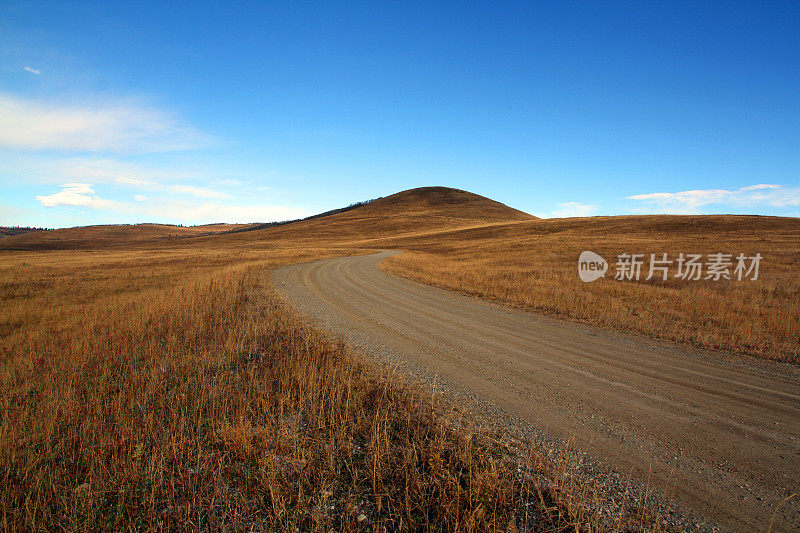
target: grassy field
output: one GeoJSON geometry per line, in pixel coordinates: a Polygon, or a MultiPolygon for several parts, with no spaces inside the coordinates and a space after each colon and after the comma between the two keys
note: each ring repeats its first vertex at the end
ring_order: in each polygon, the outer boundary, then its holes
{"type": "Polygon", "coordinates": [[[385,270],[412,279],[536,312],[697,346],[783,361],[798,362],[800,353],[800,220],[770,217],[718,216],[697,217],[656,216],[648,217],[606,217],[523,221],[478,228],[458,229],[433,235],[387,239],[374,245],[403,248],[409,252],[391,258],[382,264],[385,270]],[[674,259],[681,253],[763,255],[758,280],[676,280],[677,266],[672,264],[667,282],[656,276],[647,282],[647,261],[652,253],[674,259]],[[585,249],[597,252],[613,264],[606,278],[583,284],[577,273],[578,255],[585,249]],[[613,263],[621,253],[642,253],[647,258],[639,281],[614,281],[613,263]]]}
{"type": "MultiPolygon", "coordinates": [[[[202,528],[302,530],[427,529],[482,531],[531,526],[573,531],[576,524],[597,525],[599,518],[591,509],[599,497],[591,485],[582,485],[568,475],[569,467],[555,468],[536,449],[521,460],[486,432],[446,423],[434,401],[320,335],[281,305],[267,283],[268,271],[277,265],[350,252],[344,248],[308,250],[287,245],[245,253],[215,247],[161,248],[157,246],[98,251],[7,252],[0,256],[0,294],[3,310],[0,334],[2,419],[0,423],[0,522],[4,530],[202,528]]],[[[644,510],[631,507],[617,518],[624,524],[657,524],[644,510]]]]}
{"type": "MultiPolygon", "coordinates": [[[[442,405],[321,335],[284,307],[267,283],[269,270],[279,265],[387,246],[408,249],[385,267],[402,275],[536,311],[710,347],[720,347],[776,359],[796,360],[798,344],[798,221],[764,218],[628,218],[543,221],[467,193],[439,189],[390,197],[328,218],[236,234],[177,236],[137,225],[143,231],[114,242],[115,227],[70,231],[70,241],[45,232],[8,238],[4,248],[21,248],[18,238],[34,251],[0,251],[0,385],[2,408],[0,423],[0,523],[4,529],[123,529],[194,528],[337,530],[429,529],[481,531],[535,527],[553,530],[599,527],[603,495],[572,477],[568,460],[556,466],[534,447],[521,459],[490,435],[463,422],[451,425],[442,405]],[[761,281],[747,284],[613,282],[609,279],[583,285],[576,277],[577,254],[585,248],[610,256],[620,252],[760,251],[765,257],[761,281]]],[[[659,524],[644,506],[629,505],[611,522],[624,529],[653,529],[659,524]]]]}

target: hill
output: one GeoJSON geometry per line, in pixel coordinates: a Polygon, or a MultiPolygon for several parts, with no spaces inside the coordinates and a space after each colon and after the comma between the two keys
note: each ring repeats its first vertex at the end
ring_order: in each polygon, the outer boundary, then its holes
{"type": "Polygon", "coordinates": [[[289,238],[296,241],[330,242],[345,239],[357,242],[445,231],[458,228],[476,227],[497,224],[539,220],[533,216],[488,198],[462,190],[444,187],[424,187],[404,191],[368,202],[353,208],[322,217],[317,217],[231,236],[217,237],[219,241],[247,243],[255,241],[271,241],[289,238]]]}
{"type": "Polygon", "coordinates": [[[101,225],[26,232],[0,239],[0,250],[50,250],[93,249],[134,244],[153,243],[173,237],[192,237],[217,234],[246,226],[241,224],[213,224],[189,227],[160,224],[136,224],[134,225],[101,225]]]}
{"type": "Polygon", "coordinates": [[[352,222],[373,219],[381,220],[386,227],[401,227],[406,229],[428,227],[481,224],[536,219],[533,216],[488,198],[467,191],[444,187],[424,187],[404,191],[370,202],[356,209],[341,214],[337,220],[352,222]]]}
{"type": "Polygon", "coordinates": [[[493,222],[536,218],[528,214],[491,199],[463,190],[437,186],[411,189],[397,193],[387,197],[378,199],[366,205],[362,212],[390,213],[395,212],[432,214],[465,220],[493,221],[493,222]],[[458,212],[452,212],[456,208],[458,212]]]}

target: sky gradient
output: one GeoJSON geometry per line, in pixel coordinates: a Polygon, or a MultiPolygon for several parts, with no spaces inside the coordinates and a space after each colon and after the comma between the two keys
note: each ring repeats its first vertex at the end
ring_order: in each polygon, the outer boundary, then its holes
{"type": "Polygon", "coordinates": [[[185,224],[282,220],[300,217],[414,187],[438,185],[467,189],[541,217],[661,213],[749,213],[800,217],[800,3],[611,2],[550,4],[428,3],[302,3],[22,2],[0,2],[0,225],[68,226],[107,223],[160,222],[185,224]]]}

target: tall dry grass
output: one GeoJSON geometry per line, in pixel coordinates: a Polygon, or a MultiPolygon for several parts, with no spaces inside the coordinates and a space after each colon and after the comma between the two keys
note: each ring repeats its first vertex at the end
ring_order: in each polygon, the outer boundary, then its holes
{"type": "MultiPolygon", "coordinates": [[[[278,302],[266,282],[268,270],[278,264],[312,258],[311,253],[287,248],[247,254],[206,249],[8,254],[0,257],[0,295],[3,301],[0,370],[0,522],[4,530],[242,529],[299,530],[491,530],[536,527],[558,530],[597,523],[598,516],[589,510],[595,490],[546,465],[536,450],[521,463],[485,434],[445,424],[433,403],[305,325],[278,302]]],[[[318,249],[313,256],[343,253],[318,249]]]]}

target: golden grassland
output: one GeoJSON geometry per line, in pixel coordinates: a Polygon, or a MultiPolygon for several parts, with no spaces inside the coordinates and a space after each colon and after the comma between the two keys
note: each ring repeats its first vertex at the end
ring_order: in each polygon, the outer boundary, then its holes
{"type": "Polygon", "coordinates": [[[747,216],[639,216],[635,217],[607,217],[524,221],[469,229],[457,229],[433,235],[374,241],[374,246],[399,247],[409,251],[384,261],[382,269],[426,283],[537,312],[702,347],[790,362],[800,361],[800,219],[747,216]],[[646,282],[650,253],[675,259],[679,253],[721,253],[763,255],[758,281],[701,280],[697,281],[676,279],[677,267],[673,265],[667,282],[658,277],[646,282]],[[584,250],[593,250],[612,263],[606,278],[583,284],[577,274],[578,255],[584,250]],[[613,267],[619,253],[643,253],[646,259],[640,281],[615,281],[613,267]]]}
{"type": "MultiPolygon", "coordinates": [[[[3,306],[0,340],[0,397],[3,405],[0,426],[0,520],[3,530],[189,529],[364,530],[422,529],[484,531],[536,525],[554,530],[597,525],[599,518],[590,506],[599,499],[593,486],[581,484],[542,458],[537,450],[518,460],[485,431],[445,423],[435,402],[321,335],[292,314],[276,298],[267,282],[269,270],[280,264],[349,253],[347,249],[305,249],[286,246],[248,252],[197,247],[167,250],[159,247],[104,251],[5,252],[0,258],[0,296],[3,306]]],[[[656,524],[644,509],[631,508],[619,515],[620,524],[656,524]]]]}
{"type": "MultiPolygon", "coordinates": [[[[36,251],[0,251],[0,402],[0,520],[3,530],[209,528],[299,530],[427,529],[481,531],[530,526],[553,530],[599,527],[597,510],[606,496],[568,474],[568,459],[556,466],[534,447],[527,458],[518,458],[486,432],[463,421],[452,425],[441,405],[305,325],[278,300],[268,283],[268,272],[278,265],[384,247],[409,250],[384,266],[391,271],[430,283],[539,312],[709,347],[719,347],[775,359],[798,360],[798,220],[755,217],[629,217],[542,221],[463,191],[436,189],[402,193],[338,215],[262,230],[215,236],[175,237],[129,235],[117,242],[92,229],[73,231],[73,249],[41,232],[27,237],[36,251]],[[579,282],[576,270],[577,255],[586,248],[610,258],[621,252],[762,252],[764,261],[759,282],[579,282]]],[[[624,529],[656,528],[658,521],[644,504],[623,509],[615,523],[624,529]]]]}

